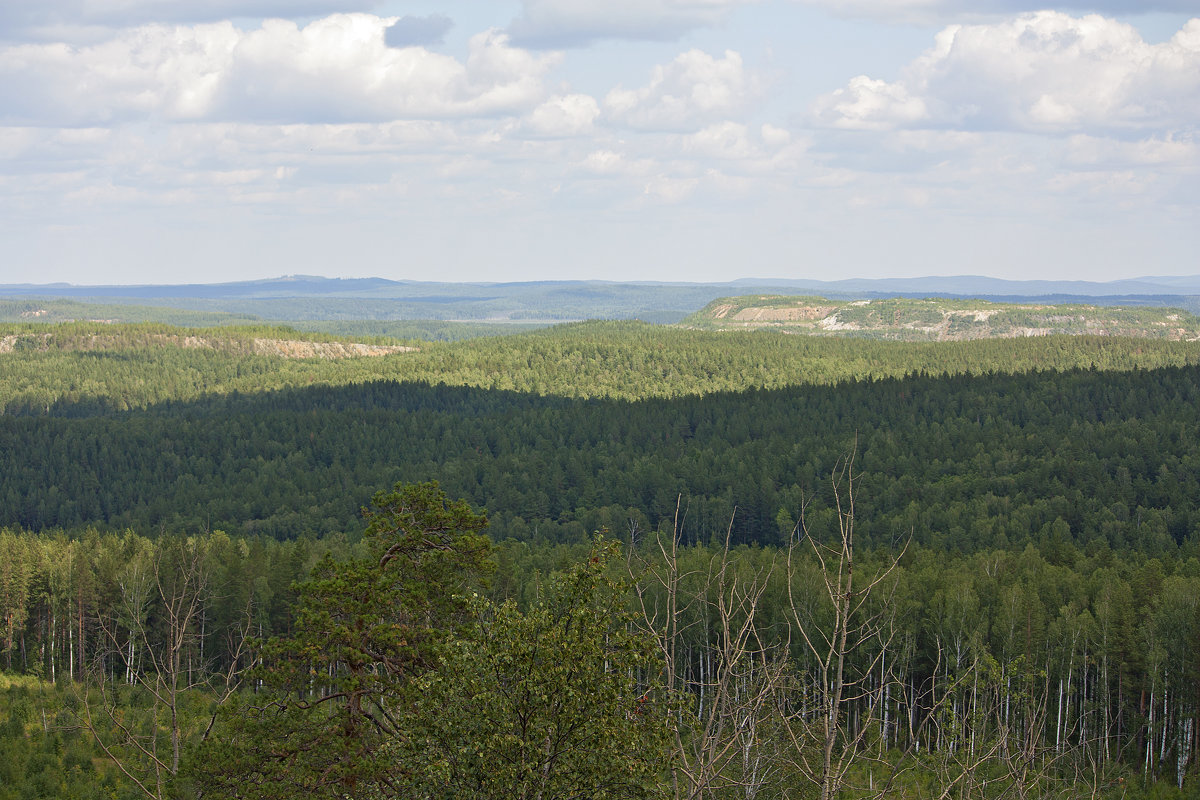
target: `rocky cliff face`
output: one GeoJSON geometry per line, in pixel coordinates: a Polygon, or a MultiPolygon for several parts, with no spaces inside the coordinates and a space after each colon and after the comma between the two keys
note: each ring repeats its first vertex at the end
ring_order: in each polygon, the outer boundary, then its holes
{"type": "Polygon", "coordinates": [[[194,335],[152,334],[138,336],[97,334],[83,336],[59,337],[51,333],[8,334],[0,338],[0,353],[9,353],[19,349],[33,351],[65,350],[88,351],[121,349],[130,347],[161,346],[172,346],[190,349],[208,349],[300,359],[305,358],[335,359],[380,356],[415,351],[419,348],[397,345],[379,345],[341,341],[313,341],[264,338],[224,338],[210,334],[203,336],[194,335]]]}
{"type": "Polygon", "coordinates": [[[324,358],[329,359],[386,355],[395,353],[416,351],[418,348],[395,345],[375,345],[352,342],[320,342],[256,338],[253,342],[255,352],[259,354],[279,356],[289,358],[324,358]]]}

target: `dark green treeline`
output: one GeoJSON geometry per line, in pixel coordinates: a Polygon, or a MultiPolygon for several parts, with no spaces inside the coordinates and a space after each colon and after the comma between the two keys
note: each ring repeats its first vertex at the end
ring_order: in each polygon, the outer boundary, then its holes
{"type": "Polygon", "coordinates": [[[962,552],[1049,542],[1065,548],[1096,543],[1156,555],[1194,541],[1200,519],[1200,367],[1122,372],[1077,371],[1012,375],[917,377],[632,402],[578,400],[412,383],[378,382],[160,404],[145,411],[94,413],[94,409],[62,404],[52,415],[0,416],[0,523],[32,530],[85,526],[153,532],[218,530],[283,539],[356,530],[358,513],[376,487],[404,479],[438,479],[450,493],[489,510],[495,537],[581,542],[594,530],[656,529],[671,521],[682,496],[684,540],[704,542],[723,535],[732,518],[735,542],[780,543],[792,529],[803,507],[819,523],[831,511],[826,476],[856,438],[862,472],[859,524],[863,543],[878,545],[912,534],[922,544],[962,552]]]}

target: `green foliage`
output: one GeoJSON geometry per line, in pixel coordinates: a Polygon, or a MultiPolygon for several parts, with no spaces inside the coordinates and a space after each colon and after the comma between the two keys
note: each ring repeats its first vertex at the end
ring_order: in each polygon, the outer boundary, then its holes
{"type": "Polygon", "coordinates": [[[187,777],[205,796],[239,798],[309,797],[614,798],[657,797],[668,733],[665,697],[655,689],[657,666],[653,641],[633,632],[624,609],[625,589],[606,575],[616,545],[601,543],[586,562],[551,580],[541,598],[524,613],[511,600],[498,605],[463,592],[486,564],[487,550],[478,532],[487,521],[431,484],[405,485],[376,496],[366,538],[372,558],[338,562],[326,558],[302,586],[293,632],[263,647],[258,691],[238,697],[222,711],[216,729],[195,754],[187,777]]]}
{"type": "Polygon", "coordinates": [[[712,333],[629,323],[575,323],[518,335],[424,344],[417,351],[367,358],[317,359],[258,354],[255,338],[314,341],[331,336],[265,327],[198,330],[149,325],[133,326],[82,324],[58,326],[0,326],[0,408],[7,414],[95,415],[211,396],[258,393],[317,385],[346,385],[389,379],[506,390],[583,399],[603,398],[633,400],[704,395],[723,392],[878,379],[921,373],[964,375],[1076,369],[1127,370],[1200,363],[1200,351],[1193,343],[1093,336],[950,342],[908,343],[796,336],[765,332],[712,333]]]}
{"type": "Polygon", "coordinates": [[[402,796],[524,800],[584,797],[607,800],[665,797],[661,784],[669,733],[666,696],[657,682],[660,667],[652,640],[634,631],[625,612],[626,589],[606,576],[606,567],[617,551],[614,543],[601,541],[587,560],[551,578],[540,598],[524,613],[511,600],[497,605],[477,596],[472,605],[477,621],[474,631],[448,646],[439,669],[423,675],[414,714],[390,747],[404,775],[402,796]]]}
{"type": "Polygon", "coordinates": [[[300,598],[291,634],[272,639],[263,646],[255,679],[263,682],[262,698],[244,699],[224,710],[221,728],[202,747],[192,779],[210,796],[243,798],[371,796],[396,782],[383,745],[402,731],[398,716],[413,697],[413,679],[435,666],[437,653],[461,622],[464,592],[488,567],[488,541],[479,534],[487,520],[460,501],[451,502],[435,483],[397,485],[392,493],[377,493],[366,534],[371,557],[344,561],[322,560],[299,588],[300,598]]]}
{"type": "Polygon", "coordinates": [[[31,677],[0,673],[0,800],[58,800],[66,797],[84,800],[131,800],[140,795],[120,777],[116,768],[104,760],[100,751],[87,734],[70,724],[71,716],[64,711],[70,695],[67,691],[31,677]]]}
{"type": "MultiPolygon", "coordinates": [[[[639,737],[647,728],[621,729],[625,701],[571,705],[581,696],[640,696],[658,680],[639,639],[627,637],[622,593],[581,546],[507,542],[491,590],[465,583],[453,591],[481,596],[449,607],[450,623],[432,631],[411,626],[413,646],[398,642],[381,606],[407,602],[386,596],[396,583],[368,579],[384,550],[338,543],[246,541],[215,534],[197,537],[226,570],[206,600],[207,656],[214,656],[248,590],[271,602],[257,618],[295,644],[279,648],[186,764],[187,779],[174,787],[186,796],[194,787],[246,797],[332,795],[346,787],[313,787],[312,773],[391,780],[393,796],[411,796],[437,778],[470,781],[480,751],[523,764],[536,761],[538,736],[518,737],[512,720],[577,721],[572,735],[588,736],[588,723],[616,726],[615,736],[639,737]],[[316,557],[319,564],[292,613],[288,612],[286,583],[316,557]],[[350,728],[343,696],[320,702],[335,686],[362,692],[364,715],[350,728]],[[385,705],[400,736],[378,733],[365,715],[386,690],[385,705]],[[633,670],[589,671],[584,665],[633,658],[633,670]],[[356,677],[349,663],[384,658],[356,677]],[[472,701],[500,693],[485,706],[472,701]],[[403,679],[384,687],[389,674],[403,679]]],[[[916,781],[937,794],[973,740],[980,755],[1000,746],[1032,748],[1035,785],[1064,791],[1103,752],[1108,786],[1124,776],[1130,796],[1183,797],[1172,785],[1196,708],[1196,642],[1200,642],[1200,551],[1188,545],[1161,559],[1094,541],[1064,548],[1052,535],[1036,546],[982,549],[970,554],[913,545],[869,613],[885,615],[892,638],[886,662],[899,677],[881,701],[877,687],[855,702],[884,702],[890,725],[868,737],[891,761],[913,751],[925,754],[899,782],[916,781]]],[[[65,684],[67,630],[78,622],[54,614],[60,591],[73,598],[82,589],[89,636],[119,608],[119,582],[131,564],[172,543],[92,534],[84,539],[15,533],[32,579],[23,636],[29,672],[49,673],[49,654],[58,652],[59,686],[25,675],[0,675],[0,776],[15,775],[16,796],[91,796],[87,781],[105,786],[105,796],[131,795],[67,710],[73,691],[65,684]],[[93,582],[61,586],[48,580],[52,560],[85,564],[93,582]]],[[[681,592],[708,598],[685,606],[679,616],[676,666],[688,704],[712,703],[709,671],[724,639],[710,577],[718,548],[698,543],[680,549],[681,592]]],[[[777,575],[784,558],[772,547],[734,547],[729,569],[740,586],[769,573],[757,620],[764,643],[784,648],[789,585],[777,575]]],[[[115,678],[117,716],[144,734],[166,723],[144,690],[122,686],[126,668],[121,658],[90,638],[85,648],[90,668],[115,678]]],[[[188,734],[199,736],[207,725],[213,695],[199,691],[182,704],[188,734]]],[[[820,579],[812,559],[799,563],[792,591],[801,607],[816,607],[810,592],[820,579]]],[[[793,637],[791,655],[797,687],[809,686],[811,665],[793,637]]],[[[755,735],[772,765],[780,746],[768,722],[759,721],[755,735]]],[[[1011,785],[1013,763],[994,760],[978,775],[1000,777],[997,792],[1011,785]]],[[[863,551],[856,572],[866,580],[886,562],[884,553],[863,551]]],[[[739,756],[721,776],[736,782],[744,770],[739,756]]],[[[660,712],[663,698],[655,687],[646,702],[660,712]]],[[[1194,782],[1195,763],[1187,763],[1185,790],[1194,782]]],[[[661,609],[664,597],[650,592],[645,600],[661,609]]],[[[390,519],[417,519],[412,506],[390,519]]],[[[223,670],[228,663],[213,657],[210,669],[223,670]]],[[[430,608],[428,594],[409,606],[430,608]]],[[[611,758],[625,763],[615,740],[611,758]]],[[[888,770],[875,763],[877,782],[888,770]]]]}
{"type": "MultiPolygon", "coordinates": [[[[887,705],[891,726],[868,734],[881,753],[962,754],[964,748],[1027,748],[1040,773],[1030,787],[1067,786],[1098,756],[1147,796],[1178,796],[1168,787],[1195,737],[1200,559],[1200,371],[1196,344],[1082,337],[921,345],[663,330],[628,324],[581,324],[508,338],[424,346],[420,353],[332,362],[252,355],[247,348],[260,330],[235,330],[220,348],[185,350],[175,329],[102,325],[19,331],[0,361],[0,521],[39,531],[0,530],[0,658],[13,669],[67,683],[91,668],[111,684],[147,668],[146,652],[129,649],[133,617],[146,620],[150,648],[165,646],[163,605],[137,571],[179,541],[162,533],[230,530],[200,536],[213,574],[202,629],[185,651],[190,670],[218,672],[239,662],[227,635],[249,609],[264,639],[262,672],[191,760],[188,780],[219,795],[254,797],[430,793],[436,779],[498,795],[488,763],[510,783],[542,775],[545,736],[571,716],[591,724],[567,732],[585,742],[609,730],[613,750],[595,749],[553,778],[581,782],[604,768],[651,794],[655,762],[631,762],[630,740],[652,754],[656,728],[629,726],[628,699],[654,684],[654,673],[636,637],[624,639],[617,590],[597,583],[591,596],[545,576],[577,558],[588,531],[670,528],[679,497],[688,575],[704,576],[712,540],[732,524],[739,569],[767,569],[802,512],[813,530],[835,521],[825,477],[856,431],[863,474],[855,514],[865,573],[871,574],[870,551],[913,534],[884,612],[896,638],[886,661],[904,680],[859,698],[887,705]],[[377,495],[366,535],[346,537],[361,502],[400,475],[437,476],[451,493],[491,510],[493,535],[522,539],[499,547],[500,568],[489,591],[475,577],[489,566],[482,517],[429,483],[377,495]],[[546,658],[545,639],[582,653],[578,665],[546,658]],[[486,726],[468,713],[476,696],[494,698],[486,726]],[[588,709],[578,703],[592,692],[619,700],[588,709]],[[144,597],[136,615],[123,600],[139,586],[144,597]],[[633,668],[595,672],[600,657],[633,668]],[[472,588],[495,599],[464,603],[472,588]]],[[[54,728],[60,708],[16,703],[0,742],[20,771],[21,796],[71,796],[70,774],[87,775],[115,796],[86,742],[54,728]]],[[[713,621],[692,608],[685,615],[680,674],[698,707],[717,641],[713,621]]],[[[786,599],[772,580],[759,618],[782,652],[786,599]]],[[[117,708],[142,731],[159,731],[145,696],[123,690],[117,708]]],[[[199,693],[184,704],[187,735],[201,733],[210,698],[199,693]]],[[[956,762],[931,758],[914,770],[932,793],[956,762]]],[[[812,666],[792,650],[798,687],[812,666]]]]}
{"type": "Polygon", "coordinates": [[[36,530],[92,524],[112,529],[192,531],[207,528],[285,539],[355,530],[359,508],[375,488],[407,475],[438,479],[452,493],[490,510],[495,538],[586,541],[591,529],[626,530],[631,520],[648,530],[670,523],[680,494],[688,506],[683,532],[687,541],[708,541],[734,523],[734,541],[782,542],[803,501],[818,522],[832,500],[821,481],[849,438],[861,430],[864,500],[858,515],[864,545],[912,532],[918,542],[962,550],[1054,542],[1063,556],[1092,539],[1164,555],[1194,537],[1200,517],[1200,437],[1189,409],[1200,403],[1200,370],[1192,367],[1137,371],[931,376],[629,403],[588,401],[384,382],[220,398],[138,412],[89,416],[78,406],[54,416],[0,417],[0,516],[0,523],[36,530]]]}

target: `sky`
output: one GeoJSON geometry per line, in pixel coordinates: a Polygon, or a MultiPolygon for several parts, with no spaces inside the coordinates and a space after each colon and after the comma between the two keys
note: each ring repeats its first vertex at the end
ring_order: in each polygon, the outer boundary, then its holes
{"type": "Polygon", "coordinates": [[[0,0],[0,283],[112,284],[220,282],[294,275],[464,281],[571,279],[722,281],[744,278],[828,279],[950,275],[1093,280],[1200,272],[1200,0],[1070,0],[1048,7],[1031,0],[26,0],[0,0]]]}

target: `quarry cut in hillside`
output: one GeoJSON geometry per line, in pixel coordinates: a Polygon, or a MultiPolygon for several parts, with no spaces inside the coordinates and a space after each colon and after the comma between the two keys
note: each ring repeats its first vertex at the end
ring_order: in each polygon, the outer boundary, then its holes
{"type": "Polygon", "coordinates": [[[288,358],[339,358],[379,356],[405,352],[414,352],[419,348],[397,345],[376,345],[353,342],[315,342],[307,341],[255,338],[254,349],[257,354],[282,356],[288,358]]]}
{"type": "Polygon", "coordinates": [[[419,348],[400,345],[382,345],[340,341],[310,341],[256,337],[251,339],[153,333],[135,337],[101,334],[62,338],[52,333],[12,334],[0,337],[0,353],[9,353],[21,349],[33,351],[65,350],[86,351],[116,350],[131,347],[160,346],[173,346],[188,349],[209,349],[296,359],[337,359],[380,356],[415,351],[419,348]]]}
{"type": "Polygon", "coordinates": [[[980,300],[892,298],[835,302],[824,298],[756,295],[718,299],[681,323],[685,327],[712,330],[776,330],[792,334],[853,336],[914,341],[960,341],[991,338],[1014,338],[1060,334],[1073,335],[1119,336],[1177,341],[1200,341],[1200,319],[1184,310],[1157,307],[996,303],[980,300]]]}

